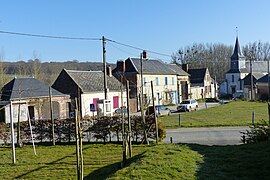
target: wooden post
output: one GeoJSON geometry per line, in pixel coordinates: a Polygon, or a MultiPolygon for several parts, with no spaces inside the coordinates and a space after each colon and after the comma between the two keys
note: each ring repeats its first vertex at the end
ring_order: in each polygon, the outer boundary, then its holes
{"type": "Polygon", "coordinates": [[[129,158],[132,157],[132,147],[131,132],[132,134],[131,126],[130,111],[129,96],[129,82],[127,79],[126,83],[126,87],[127,101],[127,110],[128,126],[128,146],[129,154],[129,158]]]}
{"type": "Polygon", "coordinates": [[[55,138],[54,125],[53,112],[52,99],[52,95],[51,88],[49,85],[49,94],[50,108],[50,115],[52,126],[52,138],[53,146],[55,146],[55,138]]]}
{"type": "Polygon", "coordinates": [[[154,94],[153,85],[153,81],[151,81],[151,86],[152,98],[152,102],[154,110],[154,117],[155,121],[156,133],[156,142],[157,144],[159,140],[158,137],[158,124],[156,111],[155,104],[154,94]]]}
{"type": "Polygon", "coordinates": [[[76,139],[76,157],[77,173],[77,179],[80,180],[80,176],[81,178],[80,174],[81,170],[80,172],[80,160],[79,155],[80,157],[79,148],[79,137],[78,122],[78,115],[77,98],[75,98],[76,105],[75,114],[75,123],[76,139]]]}
{"type": "Polygon", "coordinates": [[[12,102],[10,102],[10,120],[11,136],[12,152],[12,160],[15,165],[16,161],[16,157],[15,150],[14,133],[14,129],[13,116],[13,109],[12,102]]]}

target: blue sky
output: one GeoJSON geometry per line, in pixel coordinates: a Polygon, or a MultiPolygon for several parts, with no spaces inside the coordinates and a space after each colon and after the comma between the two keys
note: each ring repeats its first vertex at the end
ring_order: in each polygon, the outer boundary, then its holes
{"type": "MultiPolygon", "coordinates": [[[[59,36],[100,38],[104,36],[109,39],[137,47],[169,55],[181,48],[194,43],[223,43],[227,45],[233,45],[235,40],[236,32],[236,27],[238,27],[239,40],[241,45],[260,40],[267,43],[270,39],[270,13],[269,9],[270,5],[270,1],[266,0],[228,0],[224,1],[218,0],[129,0],[64,0],[50,0],[42,1],[32,0],[22,1],[11,0],[7,1],[1,1],[0,22],[0,31],[6,31],[35,34],[59,36]]],[[[1,34],[0,32],[0,52],[4,58],[4,61],[10,61],[27,60],[33,58],[35,53],[42,62],[57,61],[65,61],[72,60],[102,62],[102,45],[101,41],[82,41],[39,38],[1,34]]],[[[139,57],[140,50],[129,48],[112,43],[107,43],[107,61],[113,63],[120,59],[124,59],[128,57],[139,57]]],[[[149,57],[162,59],[166,62],[170,62],[170,57],[149,53],[149,57]]]]}

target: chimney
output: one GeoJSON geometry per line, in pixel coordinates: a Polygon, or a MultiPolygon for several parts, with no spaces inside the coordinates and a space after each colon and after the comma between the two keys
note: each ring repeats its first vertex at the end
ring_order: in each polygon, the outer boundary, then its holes
{"type": "Polygon", "coordinates": [[[120,72],[125,72],[125,61],[117,61],[117,70],[120,72]]]}
{"type": "Polygon", "coordinates": [[[186,72],[188,72],[188,64],[182,64],[182,69],[186,72]]]}
{"type": "Polygon", "coordinates": [[[112,69],[110,65],[108,66],[107,67],[107,75],[110,77],[112,77],[112,69]]]}

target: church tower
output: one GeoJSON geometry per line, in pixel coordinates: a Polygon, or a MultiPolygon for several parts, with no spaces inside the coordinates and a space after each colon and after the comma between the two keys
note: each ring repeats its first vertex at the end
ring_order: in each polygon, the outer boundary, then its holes
{"type": "Polygon", "coordinates": [[[233,53],[231,57],[231,67],[230,71],[231,73],[233,72],[237,73],[235,72],[240,72],[242,68],[243,69],[247,68],[245,66],[245,57],[242,55],[239,43],[238,37],[236,37],[236,40],[234,49],[233,53]]]}
{"type": "Polygon", "coordinates": [[[235,45],[233,51],[233,53],[231,57],[231,65],[230,69],[226,74],[226,93],[229,94],[233,95],[234,97],[238,97],[242,95],[243,95],[243,84],[242,80],[247,74],[248,73],[246,68],[245,61],[245,57],[242,55],[241,50],[239,43],[238,37],[236,37],[235,45]]]}

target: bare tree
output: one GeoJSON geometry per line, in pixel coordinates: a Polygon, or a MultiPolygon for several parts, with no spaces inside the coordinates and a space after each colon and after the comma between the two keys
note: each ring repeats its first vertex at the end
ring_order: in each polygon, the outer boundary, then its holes
{"type": "Polygon", "coordinates": [[[2,48],[0,55],[0,87],[2,87],[7,81],[7,76],[5,72],[5,70],[3,66],[4,57],[5,57],[4,51],[2,48]]]}
{"type": "Polygon", "coordinates": [[[190,69],[191,68],[208,68],[212,77],[216,77],[216,78],[218,82],[222,82],[225,78],[225,73],[229,70],[230,66],[230,57],[232,53],[232,48],[231,46],[227,46],[223,44],[197,44],[195,43],[191,46],[187,46],[184,48],[180,48],[176,54],[175,52],[172,56],[172,62],[178,64],[189,64],[190,69]]]}

